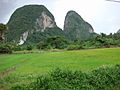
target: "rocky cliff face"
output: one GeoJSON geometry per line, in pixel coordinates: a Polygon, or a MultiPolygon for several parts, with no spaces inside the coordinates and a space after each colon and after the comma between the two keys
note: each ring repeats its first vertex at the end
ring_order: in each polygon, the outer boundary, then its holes
{"type": "Polygon", "coordinates": [[[0,30],[0,41],[3,41],[5,39],[4,36],[3,32],[0,30]]]}
{"type": "MultiPolygon", "coordinates": [[[[28,5],[17,9],[12,15],[7,25],[8,25],[9,30],[8,31],[6,34],[7,40],[9,41],[13,41],[18,43],[21,44],[26,43],[24,42],[28,41],[32,43],[32,41],[28,39],[34,38],[36,43],[40,41],[38,40],[41,40],[41,37],[47,38],[47,36],[51,36],[47,34],[52,32],[49,30],[56,30],[56,33],[58,29],[58,32],[59,30],[62,34],[63,31],[59,28],[57,26],[53,15],[51,14],[47,8],[42,5],[28,5]],[[37,34],[37,36],[34,35],[37,34]],[[57,30],[55,29],[57,28],[57,30]],[[39,36],[38,34],[39,32],[39,36]]],[[[55,35],[59,35],[59,33],[57,34],[55,35]]]]}
{"type": "Polygon", "coordinates": [[[79,39],[80,40],[84,40],[89,39],[92,35],[92,34],[94,31],[91,25],[82,19],[82,17],[74,11],[69,11],[66,16],[65,18],[64,25],[64,31],[68,39],[73,40],[79,39]]]}
{"type": "Polygon", "coordinates": [[[27,31],[23,33],[20,37],[19,43],[17,44],[21,45],[25,43],[23,42],[26,42],[28,35],[29,32],[27,31]]]}
{"type": "Polygon", "coordinates": [[[120,33],[120,29],[116,32],[119,33],[120,33]]]}
{"type": "Polygon", "coordinates": [[[42,14],[38,17],[40,18],[37,18],[35,23],[36,23],[35,27],[37,31],[42,31],[43,33],[45,29],[48,28],[52,28],[57,27],[56,22],[50,17],[45,13],[47,12],[42,12],[42,14]]]}

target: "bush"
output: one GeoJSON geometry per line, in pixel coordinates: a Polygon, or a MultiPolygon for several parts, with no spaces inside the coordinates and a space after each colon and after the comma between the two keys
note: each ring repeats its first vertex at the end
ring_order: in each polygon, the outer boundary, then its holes
{"type": "Polygon", "coordinates": [[[41,42],[38,43],[36,47],[38,48],[36,49],[43,50],[50,49],[52,47],[46,43],[41,41],[41,42]]]}
{"type": "Polygon", "coordinates": [[[63,49],[67,47],[68,41],[63,37],[57,36],[53,36],[55,37],[50,37],[48,38],[44,41],[39,42],[37,45],[37,49],[44,50],[53,48],[54,49],[63,49]]]}
{"type": "Polygon", "coordinates": [[[66,48],[66,47],[68,43],[68,41],[63,37],[58,36],[54,36],[54,37],[47,38],[47,41],[46,41],[52,48],[57,49],[62,49],[66,48]]]}
{"type": "Polygon", "coordinates": [[[79,45],[69,45],[67,48],[67,50],[77,50],[84,49],[83,46],[79,45]]]}
{"type": "Polygon", "coordinates": [[[24,85],[18,85],[14,87],[13,86],[11,90],[22,90],[20,89],[25,90],[120,90],[120,65],[116,65],[111,67],[106,67],[104,66],[98,69],[94,70],[93,71],[88,73],[84,73],[80,71],[75,71],[75,72],[68,70],[62,70],[58,68],[51,72],[49,75],[43,76],[38,77],[36,80],[29,85],[28,86],[24,85]]]}
{"type": "Polygon", "coordinates": [[[89,82],[90,80],[89,84],[95,87],[95,88],[100,90],[101,88],[102,90],[106,88],[106,87],[113,88],[115,86],[119,85],[120,83],[120,65],[116,65],[116,66],[109,68],[111,67],[103,67],[96,70],[93,70],[90,75],[90,79],[89,82]]]}
{"type": "Polygon", "coordinates": [[[22,51],[24,49],[20,46],[14,46],[12,49],[15,51],[22,51]]]}
{"type": "Polygon", "coordinates": [[[3,43],[5,44],[1,44],[0,47],[0,54],[1,54],[10,53],[8,54],[12,53],[12,48],[10,44],[3,43]]]}
{"type": "Polygon", "coordinates": [[[32,50],[33,48],[33,46],[31,45],[27,45],[26,49],[28,50],[32,50]]]}

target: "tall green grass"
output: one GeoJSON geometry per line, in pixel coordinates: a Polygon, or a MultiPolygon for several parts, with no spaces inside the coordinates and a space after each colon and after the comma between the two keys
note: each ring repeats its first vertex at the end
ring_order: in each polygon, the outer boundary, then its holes
{"type": "Polygon", "coordinates": [[[88,73],[84,73],[80,71],[73,71],[75,72],[68,70],[62,70],[58,68],[49,74],[50,75],[44,76],[39,76],[35,81],[28,85],[18,85],[14,87],[13,87],[9,90],[119,90],[120,88],[120,65],[114,65],[116,66],[108,67],[102,67],[98,69],[92,71],[88,73]]]}

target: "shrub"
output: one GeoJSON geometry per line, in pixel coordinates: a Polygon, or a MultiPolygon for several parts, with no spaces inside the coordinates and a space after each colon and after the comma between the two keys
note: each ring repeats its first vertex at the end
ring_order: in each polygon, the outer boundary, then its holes
{"type": "Polygon", "coordinates": [[[10,53],[8,54],[12,53],[12,48],[10,44],[3,43],[5,44],[1,44],[0,47],[0,52],[1,54],[10,53]]]}
{"type": "Polygon", "coordinates": [[[83,46],[79,45],[69,45],[67,48],[67,50],[77,50],[84,49],[83,46]]]}
{"type": "Polygon", "coordinates": [[[28,50],[32,50],[33,48],[33,46],[31,45],[27,45],[26,49],[28,50]]]}
{"type": "Polygon", "coordinates": [[[42,50],[47,49],[49,45],[46,43],[41,41],[41,42],[38,43],[36,47],[38,48],[36,49],[42,50]]]}
{"type": "Polygon", "coordinates": [[[113,88],[112,87],[120,84],[120,65],[116,65],[116,66],[109,68],[111,67],[103,67],[96,70],[93,70],[90,75],[90,80],[89,84],[95,87],[95,88],[100,90],[101,88],[103,90],[107,87],[113,88]]]}
{"type": "Polygon", "coordinates": [[[98,69],[94,70],[93,71],[88,73],[84,73],[80,71],[73,71],[75,72],[68,70],[62,70],[58,68],[53,71],[49,74],[45,76],[41,76],[39,77],[33,82],[29,85],[28,86],[24,85],[12,87],[12,90],[120,90],[120,65],[114,65],[116,66],[108,67],[102,67],[98,69]]]}
{"type": "Polygon", "coordinates": [[[14,46],[12,49],[15,51],[22,51],[24,49],[20,46],[14,46]]]}
{"type": "Polygon", "coordinates": [[[66,47],[68,43],[68,41],[63,37],[58,36],[54,36],[54,37],[47,38],[47,41],[46,41],[48,45],[49,45],[53,48],[56,49],[54,48],[58,49],[62,49],[66,48],[66,47]]]}

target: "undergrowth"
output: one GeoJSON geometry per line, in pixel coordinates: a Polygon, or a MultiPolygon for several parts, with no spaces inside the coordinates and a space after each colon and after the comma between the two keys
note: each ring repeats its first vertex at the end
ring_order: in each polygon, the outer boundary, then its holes
{"type": "Polygon", "coordinates": [[[120,90],[120,65],[117,65],[113,66],[104,66],[90,72],[86,73],[84,73],[80,71],[74,71],[74,72],[70,70],[63,70],[59,68],[56,69],[51,72],[47,75],[43,76],[38,76],[36,80],[35,81],[30,83],[29,85],[23,84],[24,85],[19,85],[19,84],[11,88],[10,90],[120,90]]]}

